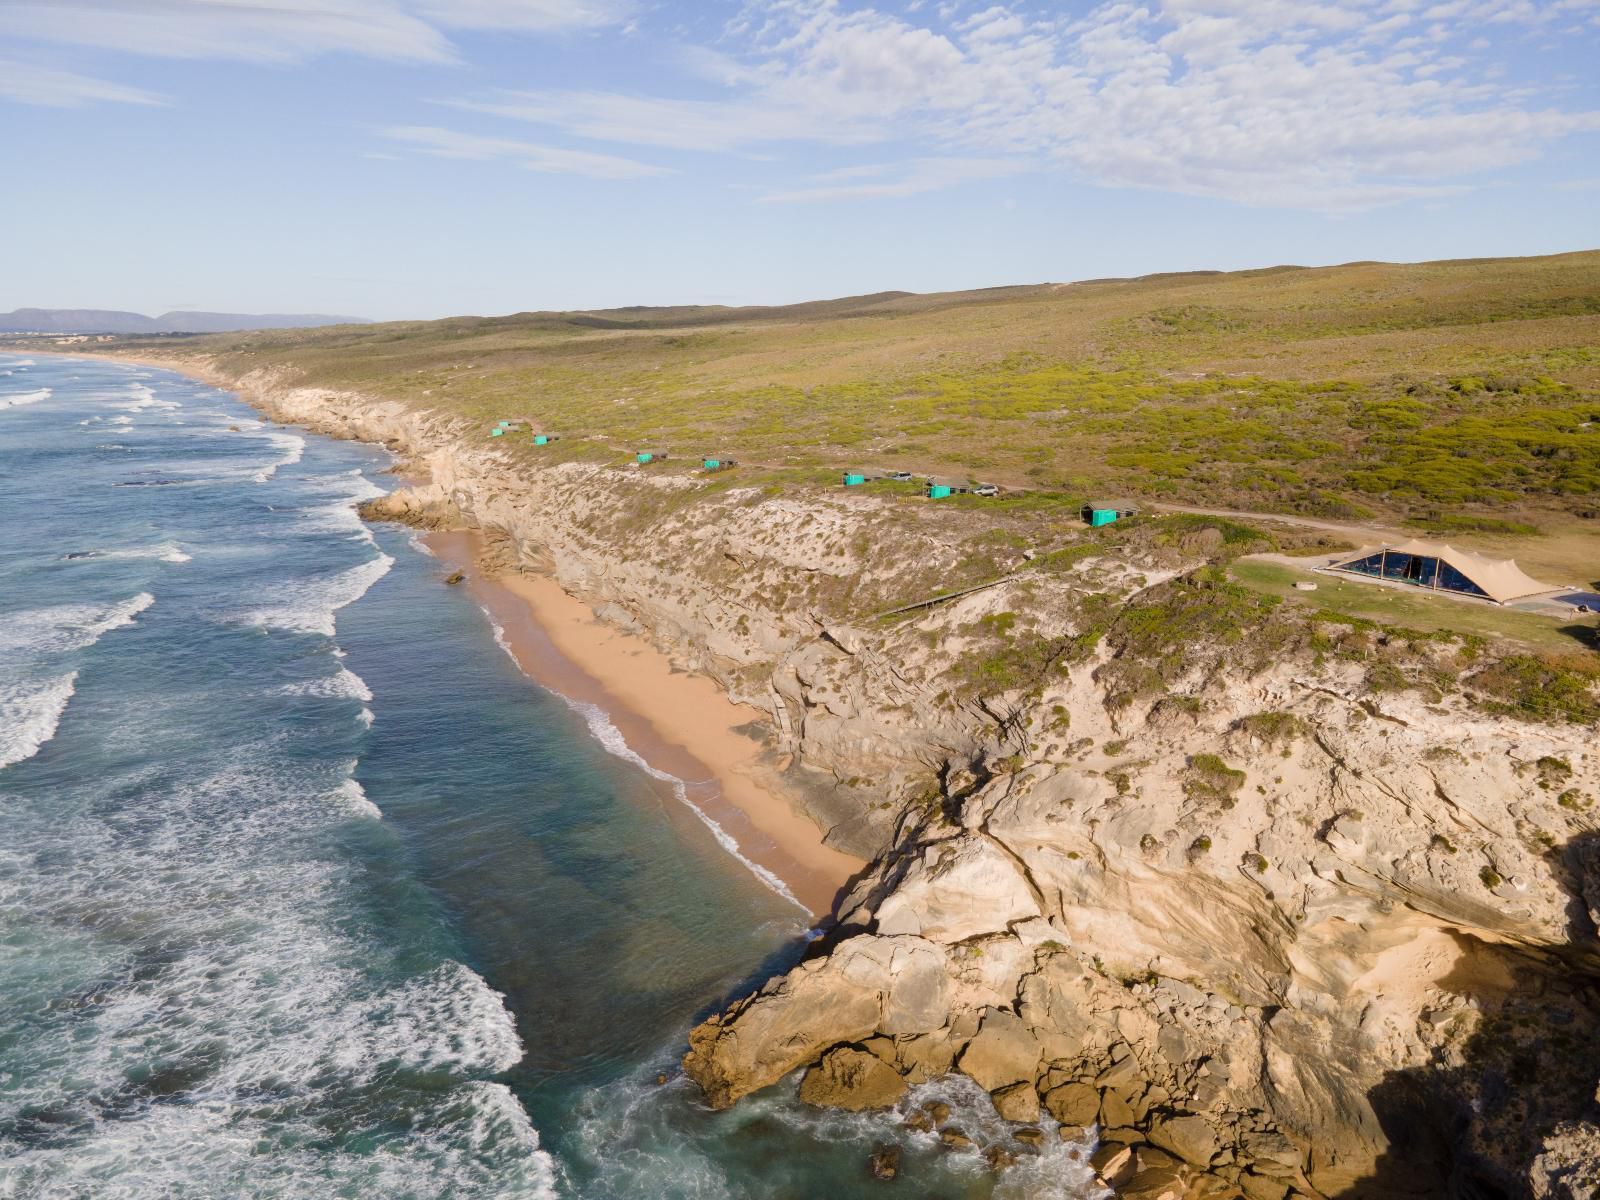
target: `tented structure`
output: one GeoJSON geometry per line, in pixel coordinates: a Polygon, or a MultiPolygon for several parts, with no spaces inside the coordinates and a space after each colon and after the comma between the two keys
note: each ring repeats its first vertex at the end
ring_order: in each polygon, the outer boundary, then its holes
{"type": "Polygon", "coordinates": [[[1330,563],[1329,568],[1412,585],[1433,590],[1475,597],[1502,604],[1553,590],[1551,586],[1529,577],[1510,559],[1498,560],[1459,550],[1444,544],[1412,540],[1397,545],[1364,548],[1348,558],[1330,563]]]}

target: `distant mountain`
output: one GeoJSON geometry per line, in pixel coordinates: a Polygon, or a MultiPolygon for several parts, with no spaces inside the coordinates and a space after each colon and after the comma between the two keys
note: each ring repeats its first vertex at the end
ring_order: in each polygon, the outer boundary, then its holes
{"type": "Polygon", "coordinates": [[[338,324],[370,324],[363,318],[317,314],[243,314],[175,311],[153,318],[138,313],[110,310],[24,308],[0,314],[0,332],[82,334],[154,334],[232,332],[262,329],[300,328],[338,324]]]}

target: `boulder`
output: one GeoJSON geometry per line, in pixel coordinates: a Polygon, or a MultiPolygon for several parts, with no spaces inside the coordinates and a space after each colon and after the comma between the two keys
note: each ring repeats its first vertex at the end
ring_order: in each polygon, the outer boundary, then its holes
{"type": "Polygon", "coordinates": [[[1203,1117],[1190,1115],[1156,1117],[1150,1124],[1147,1137],[1151,1143],[1196,1166],[1208,1167],[1221,1148],[1216,1130],[1203,1117]]]}
{"type": "Polygon", "coordinates": [[[1003,1146],[995,1144],[986,1148],[984,1152],[984,1159],[992,1170],[1001,1171],[1015,1165],[1018,1160],[1015,1153],[1003,1146]]]}
{"type": "Polygon", "coordinates": [[[886,1181],[895,1179],[900,1171],[901,1151],[899,1147],[891,1145],[883,1145],[876,1148],[868,1160],[868,1171],[873,1178],[886,1181]]]}
{"type": "Polygon", "coordinates": [[[953,1150],[961,1150],[972,1146],[972,1139],[958,1129],[950,1128],[942,1131],[940,1135],[941,1140],[946,1147],[953,1150]]]}
{"type": "Polygon", "coordinates": [[[1136,1167],[1133,1147],[1112,1143],[1103,1145],[1094,1152],[1090,1159],[1090,1164],[1100,1177],[1113,1187],[1118,1188],[1133,1177],[1136,1167]]]}
{"type": "Polygon", "coordinates": [[[1302,1169],[1304,1158],[1303,1150],[1280,1131],[1252,1131],[1246,1133],[1242,1139],[1245,1158],[1253,1164],[1253,1169],[1261,1174],[1292,1177],[1302,1169]]]}
{"type": "Polygon", "coordinates": [[[711,1107],[724,1109],[743,1096],[770,1085],[839,1043],[862,1041],[877,1032],[892,947],[875,944],[886,940],[861,936],[847,940],[828,958],[806,962],[768,989],[747,998],[722,1017],[711,1019],[690,1032],[684,1072],[701,1086],[711,1107]]]}
{"type": "Polygon", "coordinates": [[[992,1097],[996,1110],[1003,1119],[1011,1122],[1026,1123],[1038,1120],[1040,1112],[1039,1096],[1031,1083],[1020,1082],[993,1092],[992,1097]]]}
{"type": "Polygon", "coordinates": [[[967,1044],[956,1064],[959,1070],[990,1092],[1021,1082],[1033,1083],[1039,1065],[1040,1049],[1036,1038],[1017,1016],[999,1009],[986,1009],[978,1034],[967,1044]]]}
{"type": "Polygon", "coordinates": [[[1080,1082],[1072,1082],[1053,1089],[1044,1096],[1044,1105],[1054,1119],[1064,1126],[1087,1126],[1097,1123],[1100,1105],[1100,1094],[1093,1086],[1080,1082]]]}
{"type": "Polygon", "coordinates": [[[1187,1200],[1242,1200],[1244,1194],[1239,1185],[1217,1175],[1208,1173],[1197,1176],[1190,1181],[1187,1200]]]}
{"type": "Polygon", "coordinates": [[[1124,1096],[1114,1089],[1107,1089],[1100,1096],[1099,1122],[1104,1128],[1136,1125],[1137,1117],[1132,1106],[1124,1096]]]}
{"type": "Polygon", "coordinates": [[[1247,1200],[1283,1200],[1289,1190],[1288,1185],[1282,1180],[1246,1172],[1240,1179],[1240,1189],[1247,1200]]]}
{"type": "Polygon", "coordinates": [[[1101,1072],[1094,1081],[1098,1088],[1116,1088],[1122,1090],[1132,1090],[1142,1083],[1141,1071],[1138,1063],[1130,1054],[1123,1057],[1101,1072]]]}
{"type": "Polygon", "coordinates": [[[1121,1200],[1184,1200],[1187,1188],[1183,1173],[1179,1168],[1157,1167],[1138,1172],[1117,1191],[1121,1200]]]}
{"type": "Polygon", "coordinates": [[[897,1057],[912,1084],[927,1082],[951,1072],[958,1047],[943,1030],[932,1034],[897,1038],[896,1043],[897,1057]]]}
{"type": "Polygon", "coordinates": [[[908,1090],[904,1079],[891,1067],[875,1056],[853,1047],[841,1046],[830,1051],[806,1072],[799,1089],[799,1098],[807,1104],[858,1111],[889,1108],[899,1101],[908,1090]]]}

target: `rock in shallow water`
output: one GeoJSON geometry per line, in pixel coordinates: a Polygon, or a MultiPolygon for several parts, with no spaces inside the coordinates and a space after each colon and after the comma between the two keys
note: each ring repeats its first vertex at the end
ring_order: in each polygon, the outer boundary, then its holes
{"type": "Polygon", "coordinates": [[[895,1179],[900,1171],[901,1151],[897,1146],[883,1145],[874,1150],[868,1161],[869,1172],[873,1178],[886,1181],[895,1179]]]}

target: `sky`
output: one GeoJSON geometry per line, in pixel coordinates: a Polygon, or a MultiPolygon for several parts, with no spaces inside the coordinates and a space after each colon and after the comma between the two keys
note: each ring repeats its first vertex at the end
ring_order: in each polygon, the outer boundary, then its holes
{"type": "Polygon", "coordinates": [[[1182,270],[1553,253],[1600,245],[1600,0],[1114,0],[1110,3],[804,0],[0,0],[0,311],[19,306],[334,313],[386,319],[668,303],[778,303],[889,290],[933,291],[1182,270]]]}

